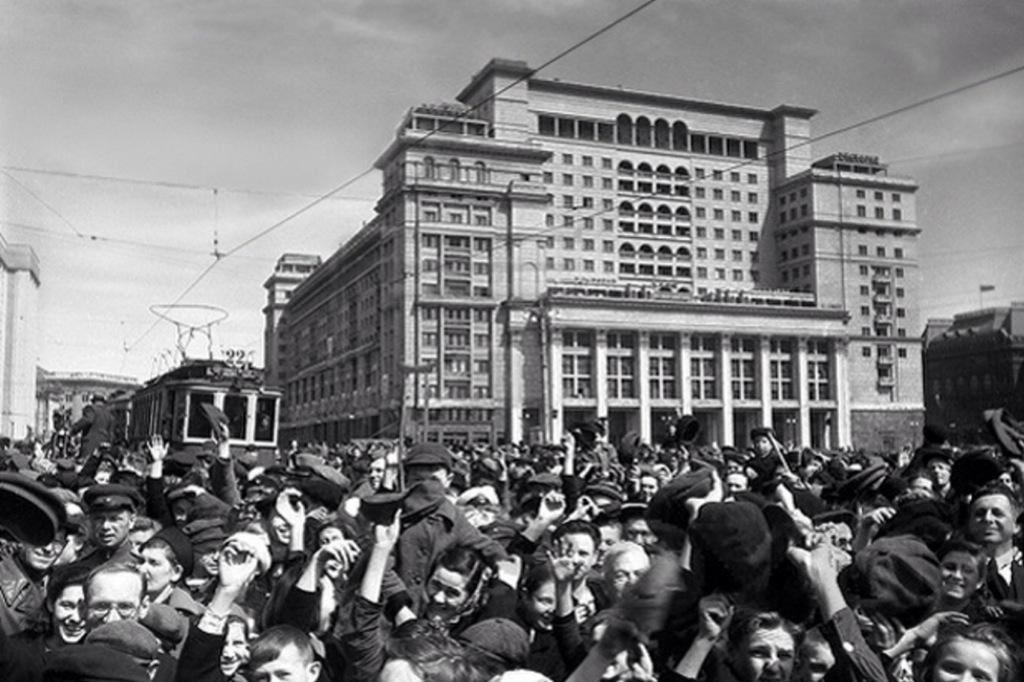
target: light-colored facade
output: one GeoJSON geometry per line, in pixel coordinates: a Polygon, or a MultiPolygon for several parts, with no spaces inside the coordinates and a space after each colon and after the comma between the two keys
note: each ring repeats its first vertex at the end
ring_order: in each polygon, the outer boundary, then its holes
{"type": "Polygon", "coordinates": [[[299,254],[283,254],[278,260],[274,271],[264,284],[267,295],[267,302],[263,310],[265,318],[264,329],[264,361],[265,375],[268,385],[276,387],[282,385],[283,380],[280,371],[278,358],[283,354],[287,354],[287,349],[281,347],[283,342],[279,333],[280,319],[295,288],[321,264],[321,258],[315,255],[299,254]]]}
{"type": "MultiPolygon", "coordinates": [[[[432,440],[558,438],[563,429],[584,418],[607,417],[613,437],[633,429],[654,440],[677,412],[692,412],[702,420],[707,441],[745,446],[749,427],[772,423],[786,440],[824,446],[896,447],[921,429],[908,423],[921,412],[920,367],[892,350],[894,371],[883,380],[875,360],[861,361],[857,344],[872,345],[884,321],[877,315],[863,340],[859,321],[861,282],[848,274],[872,260],[838,257],[861,228],[883,229],[865,220],[836,227],[826,190],[832,158],[812,165],[809,145],[812,110],[787,105],[766,110],[531,77],[525,63],[493,60],[458,95],[459,104],[415,107],[403,119],[394,140],[377,161],[385,182],[375,218],[295,291],[286,312],[285,426],[296,438],[332,440],[397,432],[403,402],[410,417],[407,434],[432,440]],[[804,192],[817,198],[797,220],[781,219],[780,201],[804,192]],[[814,247],[790,263],[790,244],[806,233],[814,247]],[[857,420],[875,423],[859,434],[857,420]],[[804,264],[820,276],[804,278],[804,264]]],[[[884,226],[895,233],[878,239],[914,239],[913,182],[850,168],[850,187],[884,185],[888,194],[899,192],[906,212],[884,226]]],[[[905,245],[899,266],[916,273],[914,248],[905,245]]],[[[900,340],[891,310],[886,345],[900,340]]],[[[912,310],[916,288],[904,287],[905,310],[912,310]]]]}
{"type": "Polygon", "coordinates": [[[94,372],[53,372],[37,367],[35,428],[37,433],[44,437],[54,431],[54,416],[59,413],[66,424],[71,424],[81,418],[85,406],[89,405],[94,395],[102,395],[108,402],[120,395],[130,394],[141,385],[136,378],[123,375],[117,375],[94,372]]]}
{"type": "Polygon", "coordinates": [[[30,246],[21,244],[8,244],[0,234],[0,435],[20,439],[30,435],[35,423],[36,360],[38,345],[38,321],[37,310],[40,281],[40,270],[38,258],[30,246]]]}

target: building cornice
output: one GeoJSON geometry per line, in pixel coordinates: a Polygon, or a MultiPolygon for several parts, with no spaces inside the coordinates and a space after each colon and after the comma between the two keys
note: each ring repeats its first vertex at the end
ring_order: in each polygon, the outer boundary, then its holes
{"type": "Polygon", "coordinates": [[[466,153],[489,157],[520,160],[540,164],[550,159],[553,152],[535,144],[514,144],[484,137],[438,133],[430,135],[404,129],[399,131],[396,137],[374,163],[375,169],[382,170],[400,153],[411,147],[415,147],[426,150],[448,151],[466,153]]]}

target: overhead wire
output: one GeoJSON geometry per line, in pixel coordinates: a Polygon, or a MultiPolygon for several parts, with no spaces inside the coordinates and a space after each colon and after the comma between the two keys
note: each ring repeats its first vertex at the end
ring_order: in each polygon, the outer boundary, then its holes
{"type": "MultiPolygon", "coordinates": [[[[375,166],[371,165],[363,171],[350,178],[325,194],[320,196],[225,252],[205,269],[177,296],[171,305],[176,305],[201,282],[218,263],[232,256],[249,245],[283,226],[309,210],[329,199],[373,172],[375,166]]],[[[658,0],[646,0],[639,5],[548,59],[540,65],[515,79],[507,85],[462,111],[448,123],[448,125],[468,116],[507,91],[535,75],[542,70],[619,25],[655,3],[658,0]]],[[[130,344],[125,343],[125,352],[131,352],[159,323],[158,319],[130,344]]],[[[419,146],[439,132],[438,128],[434,129],[411,141],[409,147],[419,146]]]]}

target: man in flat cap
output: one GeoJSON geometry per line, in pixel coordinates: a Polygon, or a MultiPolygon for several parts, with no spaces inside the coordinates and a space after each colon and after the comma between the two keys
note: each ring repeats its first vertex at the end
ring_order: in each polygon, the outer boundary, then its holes
{"type": "Polygon", "coordinates": [[[89,520],[89,542],[76,564],[92,568],[107,562],[128,562],[132,561],[129,534],[136,518],[137,511],[144,504],[141,495],[135,490],[127,486],[114,484],[92,486],[85,491],[83,498],[89,520]]]}

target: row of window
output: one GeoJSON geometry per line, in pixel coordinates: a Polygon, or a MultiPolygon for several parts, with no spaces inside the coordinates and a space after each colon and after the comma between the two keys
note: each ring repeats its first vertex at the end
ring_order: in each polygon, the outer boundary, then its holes
{"type": "Polygon", "coordinates": [[[685,123],[678,121],[670,123],[664,119],[651,120],[644,116],[633,118],[625,114],[619,115],[614,124],[605,122],[561,116],[557,117],[543,114],[538,116],[538,133],[543,136],[590,141],[650,148],[667,149],[734,158],[758,159],[760,155],[758,142],[754,140],[699,133],[690,133],[685,123]]]}

